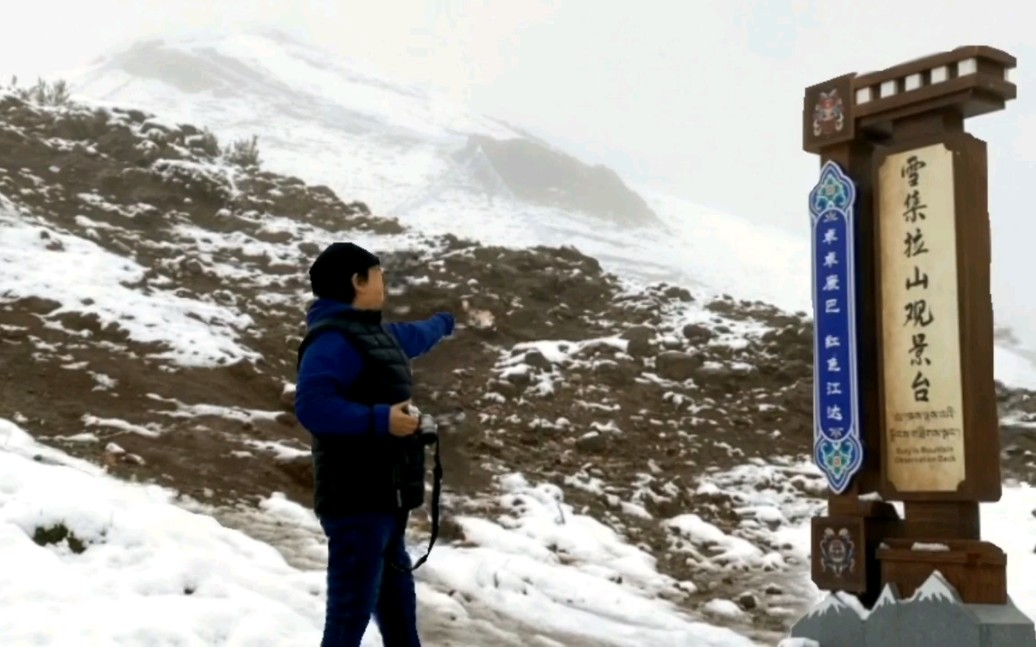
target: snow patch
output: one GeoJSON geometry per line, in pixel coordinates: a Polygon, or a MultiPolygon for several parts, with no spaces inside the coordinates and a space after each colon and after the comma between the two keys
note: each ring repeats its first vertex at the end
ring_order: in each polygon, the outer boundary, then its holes
{"type": "Polygon", "coordinates": [[[914,542],[911,546],[911,550],[915,551],[930,552],[937,552],[948,551],[951,549],[948,545],[940,543],[918,542],[914,542]]]}
{"type": "Polygon", "coordinates": [[[220,525],[214,519],[173,506],[174,493],[159,487],[124,483],[104,475],[98,468],[36,443],[20,427],[0,418],[0,554],[4,555],[4,577],[0,579],[0,631],[4,644],[67,645],[90,643],[117,645],[182,645],[245,644],[260,647],[291,647],[317,644],[320,640],[325,590],[323,573],[297,571],[286,564],[276,549],[220,525]],[[32,539],[37,530],[64,526],[73,536],[43,546],[32,539]],[[44,463],[33,459],[36,454],[48,457],[44,463]]]}
{"type": "Polygon", "coordinates": [[[253,439],[244,439],[244,444],[266,452],[272,453],[278,460],[288,460],[298,458],[307,457],[311,455],[310,450],[290,446],[281,441],[261,441],[253,439]]]}
{"type": "Polygon", "coordinates": [[[0,304],[32,296],[60,302],[61,307],[46,316],[50,318],[69,312],[93,314],[104,324],[114,324],[138,343],[157,343],[168,349],[154,356],[187,366],[208,366],[245,359],[257,359],[258,354],[242,346],[237,340],[237,331],[253,323],[251,318],[221,306],[152,289],[148,293],[128,286],[141,282],[146,270],[132,260],[112,253],[86,239],[49,228],[0,204],[0,273],[4,278],[0,293],[0,304]]]}
{"type": "Polygon", "coordinates": [[[503,492],[498,500],[509,512],[497,521],[465,516],[455,518],[464,531],[465,547],[436,548],[436,557],[425,565],[427,580],[439,589],[456,591],[478,600],[500,615],[534,619],[534,625],[551,633],[584,637],[598,645],[639,647],[646,644],[751,646],[752,642],[730,631],[693,620],[658,595],[663,592],[680,595],[680,584],[656,571],[654,557],[626,543],[612,530],[589,516],[577,514],[563,500],[561,489],[549,484],[532,485],[519,473],[498,479],[503,492]]]}
{"type": "Polygon", "coordinates": [[[135,425],[121,419],[101,418],[88,414],[84,414],[81,418],[81,422],[88,427],[105,427],[115,429],[121,432],[133,433],[147,437],[154,438],[158,437],[161,433],[160,429],[156,429],[157,425],[150,423],[145,426],[135,425]]]}
{"type": "Polygon", "coordinates": [[[703,611],[710,616],[721,618],[728,620],[737,620],[743,618],[745,614],[735,602],[726,599],[716,598],[707,602],[703,607],[703,611]]]}

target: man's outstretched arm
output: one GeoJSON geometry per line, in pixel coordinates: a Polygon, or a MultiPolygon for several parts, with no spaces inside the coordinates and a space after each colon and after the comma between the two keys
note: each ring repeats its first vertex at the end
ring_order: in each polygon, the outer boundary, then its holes
{"type": "Polygon", "coordinates": [[[447,313],[438,313],[423,321],[405,322],[399,322],[386,324],[386,328],[397,340],[409,358],[416,358],[428,352],[444,338],[452,335],[455,325],[454,317],[447,313]]]}

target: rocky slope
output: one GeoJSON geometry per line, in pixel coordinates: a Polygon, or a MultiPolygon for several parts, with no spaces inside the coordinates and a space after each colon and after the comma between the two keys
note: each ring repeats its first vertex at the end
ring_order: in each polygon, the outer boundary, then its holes
{"type": "MultiPolygon", "coordinates": [[[[561,486],[569,502],[657,556],[660,570],[687,584],[675,598],[692,609],[717,596],[740,600],[747,625],[779,629],[800,602],[766,579],[803,564],[773,529],[804,521],[820,507],[824,484],[806,464],[811,438],[812,328],[806,316],[728,297],[703,303],[679,286],[633,288],[572,247],[517,250],[487,247],[450,236],[425,237],[321,187],[227,161],[209,134],[189,125],[167,123],[142,112],[39,105],[8,93],[0,94],[0,289],[0,417],[11,418],[39,437],[128,479],[161,483],[191,499],[229,508],[254,505],[277,491],[308,506],[311,480],[306,432],[292,415],[295,355],[309,293],[305,269],[324,244],[354,239],[381,252],[391,283],[389,318],[422,318],[446,309],[461,318],[457,335],[416,364],[416,402],[443,423],[447,495],[446,541],[469,541],[448,515],[462,513],[501,517],[517,502],[496,495],[498,479],[513,472],[561,486]]],[[[1005,471],[1030,481],[1036,474],[1036,401],[1029,393],[1001,390],[1005,471]]]]}

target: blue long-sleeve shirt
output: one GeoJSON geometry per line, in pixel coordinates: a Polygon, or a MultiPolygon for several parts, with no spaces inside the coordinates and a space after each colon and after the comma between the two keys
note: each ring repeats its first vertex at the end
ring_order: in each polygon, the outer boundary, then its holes
{"type": "MultiPolygon", "coordinates": [[[[358,377],[363,367],[363,356],[344,335],[329,332],[318,336],[310,345],[303,356],[299,370],[295,404],[296,415],[301,424],[313,435],[353,435],[373,431],[378,434],[389,434],[390,404],[380,404],[372,407],[345,399],[341,396],[358,377]]],[[[408,357],[412,359],[425,354],[453,331],[454,321],[450,315],[441,313],[422,321],[389,323],[384,326],[396,339],[408,357]]],[[[307,325],[311,327],[317,322],[351,309],[350,305],[327,299],[318,299],[307,312],[307,325]]]]}

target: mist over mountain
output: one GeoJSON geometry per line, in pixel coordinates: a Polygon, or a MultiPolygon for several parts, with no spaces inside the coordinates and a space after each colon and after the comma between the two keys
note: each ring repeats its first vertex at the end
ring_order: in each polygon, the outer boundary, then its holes
{"type": "Polygon", "coordinates": [[[546,244],[568,244],[596,257],[610,270],[639,281],[672,281],[717,294],[730,293],[796,310],[809,309],[807,242],[781,231],[629,184],[609,169],[584,163],[563,150],[514,126],[476,113],[421,87],[385,78],[359,61],[334,58],[276,31],[262,30],[247,33],[146,41],[121,50],[67,76],[77,96],[106,105],[135,106],[161,115],[164,119],[204,125],[226,140],[258,136],[264,168],[324,184],[344,196],[362,196],[375,213],[389,215],[424,231],[472,236],[485,243],[519,247],[546,244]],[[792,280],[774,281],[775,274],[792,280]]]}
{"type": "Polygon", "coordinates": [[[274,166],[290,163],[293,155],[311,154],[316,133],[325,129],[337,136],[324,142],[329,151],[346,158],[332,168],[352,179],[327,177],[328,184],[355,183],[371,195],[372,207],[390,210],[433,178],[459,171],[466,163],[450,164],[451,155],[470,145],[482,150],[497,173],[504,177],[513,197],[536,204],[566,208],[632,225],[657,221],[648,205],[607,168],[590,166],[492,120],[473,116],[424,90],[383,80],[352,62],[333,61],[277,31],[260,32],[215,40],[145,41],[100,61],[75,79],[76,92],[106,100],[134,102],[153,107],[177,92],[186,95],[166,104],[193,113],[194,103],[213,111],[212,126],[243,133],[247,127],[262,133],[264,144],[275,151],[269,160],[274,166]],[[402,168],[404,172],[384,173],[389,166],[402,168]],[[396,182],[389,181],[391,175],[402,175],[396,182]]]}

